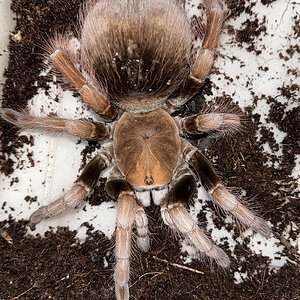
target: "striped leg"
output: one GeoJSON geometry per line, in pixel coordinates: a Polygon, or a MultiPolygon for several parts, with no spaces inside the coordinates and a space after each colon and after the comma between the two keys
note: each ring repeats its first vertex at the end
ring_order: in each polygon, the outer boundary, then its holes
{"type": "Polygon", "coordinates": [[[46,219],[51,218],[64,212],[70,209],[79,207],[83,202],[83,201],[96,184],[99,177],[101,173],[109,164],[111,160],[111,156],[107,151],[103,151],[92,159],[86,166],[81,174],[75,182],[71,189],[67,192],[60,198],[54,201],[47,206],[43,206],[38,209],[30,216],[29,221],[29,225],[32,230],[34,230],[35,226],[43,220],[46,219]]]}
{"type": "Polygon", "coordinates": [[[68,48],[69,43],[68,39],[63,36],[59,36],[50,41],[49,45],[47,50],[50,56],[51,61],[56,68],[80,94],[84,102],[90,106],[93,110],[101,116],[106,119],[113,119],[115,116],[115,111],[109,100],[108,100],[104,94],[99,91],[94,87],[86,80],[78,69],[74,64],[70,58],[68,53],[73,52],[68,48]]]}
{"type": "Polygon", "coordinates": [[[184,158],[189,165],[190,165],[197,175],[204,187],[209,193],[214,203],[223,209],[224,211],[229,212],[238,220],[244,225],[251,228],[265,237],[269,237],[271,233],[270,228],[265,220],[257,216],[250,210],[237,200],[237,198],[231,193],[230,193],[222,183],[220,179],[216,174],[209,162],[196,148],[191,145],[187,144],[187,145],[183,153],[184,158]]]}
{"type": "Polygon", "coordinates": [[[207,133],[211,134],[218,133],[224,134],[238,132],[240,125],[240,119],[239,115],[235,114],[225,113],[206,113],[208,114],[195,115],[184,118],[181,123],[182,129],[184,133],[194,134],[207,133]]]}
{"type": "MultiPolygon", "coordinates": [[[[224,21],[226,17],[226,11],[225,9],[219,0],[205,0],[204,3],[206,7],[207,21],[207,25],[201,50],[196,59],[194,63],[191,67],[190,75],[184,86],[180,89],[180,93],[179,97],[177,95],[167,101],[166,105],[166,109],[172,112],[176,109],[176,107],[180,106],[187,102],[190,98],[199,92],[199,89],[206,79],[210,72],[215,59],[215,50],[217,46],[218,39],[220,35],[224,21]]],[[[199,35],[203,34],[201,31],[199,35]]]]}
{"type": "Polygon", "coordinates": [[[205,3],[207,11],[207,27],[201,51],[191,71],[190,78],[194,81],[201,85],[209,74],[214,61],[215,49],[217,45],[218,39],[221,32],[224,20],[226,16],[226,12],[221,4],[219,0],[206,0],[205,3]]]}
{"type": "Polygon", "coordinates": [[[115,286],[116,296],[118,300],[125,300],[129,299],[129,289],[128,285],[130,269],[131,244],[132,234],[132,228],[135,218],[137,208],[137,204],[134,195],[134,191],[122,191],[118,198],[117,220],[116,237],[116,247],[115,249],[116,263],[114,275],[115,286]]]}
{"type": "Polygon", "coordinates": [[[225,102],[216,103],[205,108],[202,113],[198,115],[194,115],[183,118],[177,117],[178,123],[180,127],[182,133],[186,133],[194,135],[197,134],[206,133],[210,135],[230,135],[243,130],[243,127],[241,123],[243,116],[239,109],[225,102]]]}
{"type": "Polygon", "coordinates": [[[50,117],[35,117],[23,112],[18,112],[14,110],[6,108],[2,108],[4,109],[0,109],[0,117],[13,124],[21,128],[38,128],[54,132],[66,132],[73,135],[90,140],[98,140],[107,138],[111,137],[111,132],[109,125],[105,125],[101,123],[92,122],[87,120],[75,120],[65,119],[50,117]]]}
{"type": "Polygon", "coordinates": [[[183,173],[175,184],[175,182],[171,183],[173,185],[165,201],[161,207],[161,212],[164,223],[176,232],[177,232],[187,237],[200,253],[214,259],[216,263],[223,267],[228,267],[230,263],[229,259],[225,252],[220,248],[212,243],[211,241],[199,227],[188,212],[186,208],[185,208],[189,200],[193,194],[196,188],[196,183],[194,177],[191,175],[183,173]]]}
{"type": "Polygon", "coordinates": [[[135,218],[135,223],[137,235],[137,237],[136,241],[138,246],[143,252],[147,252],[148,251],[150,247],[149,234],[148,224],[148,220],[147,216],[143,207],[139,206],[136,213],[135,218]]]}
{"type": "Polygon", "coordinates": [[[129,288],[128,286],[130,270],[131,245],[132,239],[132,228],[134,223],[137,219],[138,209],[138,205],[135,198],[134,192],[132,187],[126,180],[122,179],[122,176],[116,168],[115,168],[112,175],[107,182],[106,187],[107,193],[113,198],[118,200],[117,208],[116,231],[116,239],[115,252],[116,262],[114,274],[115,290],[117,300],[129,300],[129,288]]]}

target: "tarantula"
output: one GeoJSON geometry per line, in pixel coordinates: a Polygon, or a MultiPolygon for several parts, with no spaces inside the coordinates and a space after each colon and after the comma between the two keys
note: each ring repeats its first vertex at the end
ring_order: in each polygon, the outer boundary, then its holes
{"type": "Polygon", "coordinates": [[[114,275],[116,299],[130,299],[128,287],[132,237],[132,228],[136,228],[136,243],[143,252],[150,248],[148,229],[148,222],[144,207],[149,206],[151,201],[160,206],[162,218],[165,224],[188,239],[200,253],[207,256],[223,267],[227,267],[230,262],[226,253],[211,242],[188,212],[186,207],[196,188],[196,181],[200,181],[209,193],[214,204],[232,215],[242,224],[251,228],[267,238],[270,234],[270,229],[266,221],[256,215],[242,204],[237,199],[224,185],[202,153],[181,136],[187,133],[193,135],[214,132],[235,132],[240,124],[240,116],[231,111],[211,112],[180,118],[169,115],[190,99],[204,82],[213,64],[217,42],[226,14],[223,4],[216,0],[205,0],[207,20],[206,28],[201,49],[194,59],[192,48],[194,39],[192,25],[177,0],[99,0],[90,2],[83,7],[80,16],[80,50],[75,54],[66,36],[58,35],[49,42],[48,51],[52,64],[80,94],[83,101],[103,118],[104,122],[94,122],[85,119],[74,120],[52,117],[40,118],[6,108],[1,109],[2,118],[22,128],[39,128],[57,132],[65,132],[90,140],[112,139],[111,145],[103,149],[88,163],[69,191],[59,199],[35,211],[30,218],[31,229],[44,219],[52,217],[81,204],[95,186],[103,170],[113,165],[105,187],[108,195],[117,201],[117,207],[115,256],[116,260],[114,275]]]}

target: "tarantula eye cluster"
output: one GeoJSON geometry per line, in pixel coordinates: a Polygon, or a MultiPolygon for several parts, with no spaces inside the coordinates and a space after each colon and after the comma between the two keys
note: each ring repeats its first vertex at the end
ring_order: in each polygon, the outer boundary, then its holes
{"type": "Polygon", "coordinates": [[[203,154],[180,135],[187,133],[192,135],[231,132],[239,130],[240,116],[232,111],[220,110],[182,118],[172,118],[171,113],[189,100],[202,84],[209,73],[214,61],[214,53],[226,14],[224,7],[218,0],[206,0],[207,25],[201,49],[193,63],[191,50],[193,42],[192,26],[183,9],[176,0],[127,0],[121,1],[99,0],[90,2],[82,9],[80,31],[81,47],[77,62],[69,55],[71,51],[67,37],[59,34],[49,42],[48,53],[52,64],[69,83],[74,88],[79,92],[83,101],[92,109],[103,118],[104,122],[93,122],[84,119],[76,120],[49,117],[41,118],[4,108],[0,110],[2,118],[22,128],[38,128],[59,132],[64,132],[90,140],[112,139],[110,145],[101,150],[85,167],[83,171],[70,190],[61,197],[48,205],[41,207],[30,216],[30,225],[32,229],[44,219],[53,217],[71,208],[78,207],[84,200],[95,186],[103,170],[113,165],[106,184],[107,193],[117,201],[116,236],[115,256],[116,260],[114,276],[116,297],[120,300],[129,299],[129,282],[132,233],[132,227],[136,228],[136,243],[143,252],[150,248],[147,217],[144,207],[150,206],[152,198],[155,205],[160,205],[162,219],[167,226],[186,237],[199,252],[212,259],[223,268],[228,267],[230,262],[227,254],[207,237],[188,212],[187,207],[189,201],[196,189],[196,182],[200,181],[207,190],[214,204],[232,215],[242,224],[252,228],[267,238],[270,234],[270,229],[266,222],[243,205],[225,186],[203,154]],[[84,70],[88,77],[84,76],[80,70],[84,70]]]}

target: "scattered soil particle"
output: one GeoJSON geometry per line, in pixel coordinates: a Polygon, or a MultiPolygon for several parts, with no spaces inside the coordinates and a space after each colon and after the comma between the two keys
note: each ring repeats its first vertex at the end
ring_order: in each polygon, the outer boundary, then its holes
{"type": "MultiPolygon", "coordinates": [[[[27,222],[23,221],[16,222],[10,218],[0,223],[0,228],[5,228],[13,240],[12,245],[0,236],[0,251],[1,255],[0,272],[1,283],[0,298],[5,300],[18,298],[31,300],[56,299],[114,299],[113,268],[113,242],[86,223],[88,238],[81,245],[75,238],[76,233],[61,227],[56,233],[49,231],[44,238],[27,236],[27,222]]],[[[205,273],[201,275],[169,265],[155,258],[164,259],[171,262],[181,264],[179,243],[167,231],[160,220],[158,208],[149,207],[146,212],[152,217],[150,223],[152,244],[150,253],[135,252],[132,264],[131,285],[130,291],[133,299],[181,299],[190,300],[194,299],[281,300],[299,300],[300,289],[299,284],[300,276],[298,267],[290,263],[281,268],[277,273],[269,273],[267,258],[249,254],[248,239],[236,248],[230,269],[226,270],[195,260],[188,266],[205,273]],[[240,284],[234,284],[234,272],[248,272],[248,279],[240,284]]],[[[234,139],[229,138],[212,142],[206,154],[211,158],[217,157],[216,167],[227,184],[246,190],[246,198],[251,198],[256,195],[255,204],[260,204],[259,213],[266,219],[277,225],[272,231],[280,237],[284,228],[294,222],[298,225],[300,207],[297,195],[293,194],[295,182],[290,176],[294,163],[295,154],[300,154],[299,139],[300,112],[298,107],[286,112],[286,106],[272,99],[270,118],[286,135],[283,142],[283,154],[278,168],[266,165],[269,157],[262,153],[262,145],[267,141],[274,150],[279,149],[273,135],[267,128],[263,129],[262,139],[258,142],[255,136],[259,126],[259,115],[254,115],[252,106],[247,109],[246,134],[234,139]]],[[[42,54],[41,43],[57,31],[73,31],[76,35],[77,12],[83,0],[66,1],[62,0],[12,0],[12,8],[16,15],[17,26],[15,30],[22,38],[17,42],[11,39],[9,65],[5,74],[7,78],[3,92],[3,106],[18,110],[24,109],[27,103],[36,93],[38,87],[45,87],[48,81],[39,74],[43,67],[43,56],[35,53],[42,54]]],[[[18,159],[18,151],[26,145],[34,145],[34,138],[16,134],[18,129],[0,119],[0,125],[2,150],[0,154],[0,171],[7,175],[12,174],[16,164],[9,156],[13,155],[18,159]]],[[[239,43],[247,43],[248,51],[260,51],[255,48],[255,39],[265,33],[264,20],[247,20],[236,34],[236,38],[239,43]]],[[[208,78],[201,90],[202,97],[196,97],[176,113],[182,116],[199,112],[203,106],[203,96],[211,94],[212,83],[208,78]]],[[[244,12],[251,14],[252,1],[232,1],[231,17],[238,16],[244,12]]],[[[110,200],[104,191],[105,179],[103,179],[88,200],[93,205],[110,200]]],[[[294,84],[280,88],[283,97],[295,97],[298,86],[294,84]]],[[[83,152],[83,163],[98,147],[98,143],[91,143],[83,152]]],[[[219,227],[224,225],[222,217],[216,214],[214,218],[215,225],[219,227]]],[[[291,56],[299,48],[289,48],[286,52],[291,56]]],[[[224,95],[218,100],[232,101],[229,95],[224,95]]],[[[295,21],[295,34],[299,33],[299,22],[295,21]]],[[[190,141],[201,147],[205,138],[200,141],[190,141]]],[[[35,197],[28,196],[25,200],[29,202],[36,201],[35,197]]],[[[273,0],[262,0],[263,5],[270,5],[273,0]]],[[[294,253],[286,252],[287,256],[294,260],[294,253]]],[[[9,199],[3,205],[2,209],[9,207],[9,199]]],[[[228,30],[228,34],[235,34],[234,30],[228,30]]],[[[232,223],[227,228],[237,228],[232,223]]],[[[199,215],[199,222],[204,217],[199,215]]]]}
{"type": "Polygon", "coordinates": [[[296,15],[294,18],[295,20],[293,28],[294,33],[296,38],[299,38],[300,36],[300,21],[298,16],[298,19],[296,15]]]}
{"type": "Polygon", "coordinates": [[[249,52],[254,51],[258,56],[261,52],[262,51],[256,49],[255,41],[257,37],[266,32],[265,20],[265,16],[261,22],[260,23],[258,19],[252,20],[254,21],[248,20],[246,20],[242,25],[242,29],[236,31],[236,41],[241,44],[242,48],[246,46],[242,43],[245,43],[249,44],[246,48],[249,52]]]}
{"type": "Polygon", "coordinates": [[[270,4],[276,1],[277,0],[262,0],[261,3],[268,6],[270,4]]]}
{"type": "Polygon", "coordinates": [[[28,196],[25,197],[24,200],[29,203],[31,204],[32,203],[37,201],[37,196],[32,197],[28,195],[28,196]]]}
{"type": "MultiPolygon", "coordinates": [[[[5,226],[6,230],[13,238],[13,244],[8,244],[4,239],[0,239],[1,261],[0,273],[2,280],[0,294],[1,299],[10,299],[22,294],[22,299],[34,300],[59,299],[113,299],[114,293],[112,274],[113,270],[112,247],[111,242],[101,234],[97,233],[90,234],[84,243],[79,244],[74,237],[76,233],[70,231],[65,228],[60,228],[55,234],[49,231],[44,238],[28,237],[26,231],[25,222],[0,222],[1,229],[5,226]]],[[[188,266],[205,273],[202,275],[177,268],[158,261],[156,257],[181,264],[178,254],[180,250],[178,244],[167,238],[165,233],[155,231],[153,239],[152,252],[139,254],[133,263],[131,279],[132,284],[131,291],[133,299],[143,299],[147,300],[162,299],[223,299],[244,300],[255,299],[260,300],[271,299],[296,300],[299,295],[299,269],[290,263],[275,274],[269,275],[265,267],[266,263],[264,259],[259,257],[249,257],[247,263],[243,264],[244,271],[257,270],[257,275],[252,275],[250,280],[238,285],[234,284],[232,277],[240,263],[234,261],[232,265],[233,270],[224,271],[196,261],[188,266]]],[[[236,255],[247,255],[247,251],[242,244],[236,255]]]]}

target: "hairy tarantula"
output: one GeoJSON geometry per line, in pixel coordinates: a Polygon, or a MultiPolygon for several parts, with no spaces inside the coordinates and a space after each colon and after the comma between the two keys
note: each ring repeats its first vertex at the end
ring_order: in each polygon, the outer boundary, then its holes
{"type": "Polygon", "coordinates": [[[49,42],[48,51],[52,64],[80,94],[83,101],[105,120],[101,123],[84,120],[74,120],[52,117],[40,118],[6,108],[0,110],[2,118],[22,128],[40,128],[58,132],[65,132],[90,140],[112,139],[111,144],[96,155],[86,166],[70,190],[60,198],[46,206],[41,207],[30,216],[31,229],[44,219],[52,217],[72,208],[79,206],[95,186],[103,170],[113,164],[106,186],[107,193],[117,201],[116,239],[115,252],[116,262],[114,276],[116,297],[121,300],[129,299],[128,283],[129,279],[132,233],[132,227],[136,228],[136,242],[141,250],[145,251],[149,249],[148,221],[144,208],[150,205],[151,200],[161,207],[161,215],[165,224],[188,239],[199,252],[214,260],[222,267],[227,267],[230,262],[226,253],[210,241],[188,212],[186,207],[196,188],[196,181],[199,180],[209,193],[213,202],[225,211],[230,213],[242,224],[251,228],[266,237],[270,236],[270,229],[266,221],[256,215],[237,200],[235,196],[229,192],[202,153],[181,136],[187,133],[192,135],[214,132],[235,132],[240,124],[240,116],[231,111],[209,112],[182,118],[178,117],[173,118],[169,115],[190,99],[197,91],[209,73],[214,61],[215,50],[226,14],[224,7],[218,0],[205,0],[207,24],[201,49],[194,59],[192,50],[193,42],[192,25],[178,1],[174,0],[93,0],[84,6],[81,12],[81,47],[79,53],[75,54],[66,36],[57,36],[49,42]]]}

